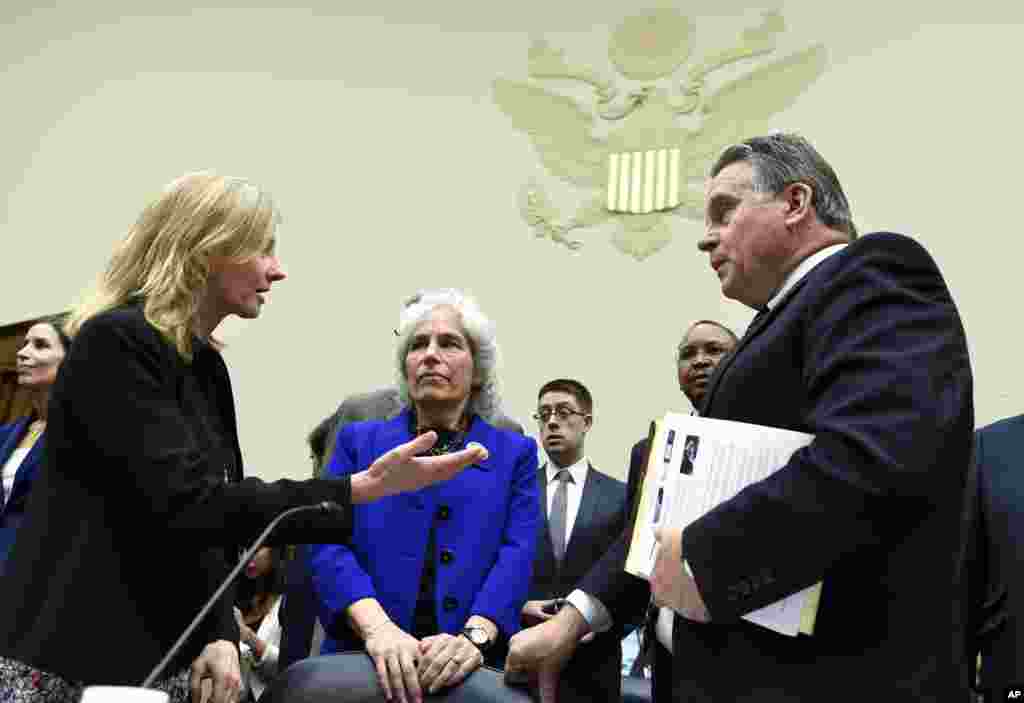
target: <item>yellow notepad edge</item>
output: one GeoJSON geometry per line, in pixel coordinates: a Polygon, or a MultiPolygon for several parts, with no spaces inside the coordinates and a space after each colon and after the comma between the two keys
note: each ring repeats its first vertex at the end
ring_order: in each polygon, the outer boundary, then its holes
{"type": "Polygon", "coordinates": [[[819,582],[812,587],[813,589],[804,603],[801,613],[801,619],[798,632],[808,635],[813,635],[820,599],[822,587],[822,582],[819,582]]]}

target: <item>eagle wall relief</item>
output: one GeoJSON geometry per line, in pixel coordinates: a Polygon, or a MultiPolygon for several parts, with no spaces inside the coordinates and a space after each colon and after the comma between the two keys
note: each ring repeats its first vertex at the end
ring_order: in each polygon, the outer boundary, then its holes
{"type": "Polygon", "coordinates": [[[500,78],[494,80],[494,100],[516,128],[529,136],[547,173],[581,192],[583,203],[567,218],[538,180],[525,184],[520,193],[520,213],[538,236],[577,251],[583,243],[571,236],[574,230],[613,223],[612,243],[624,253],[641,261],[666,246],[673,236],[668,215],[703,220],[703,179],[711,163],[726,146],[767,130],[769,117],[791,105],[803,90],[823,74],[828,60],[825,47],[817,44],[782,58],[765,59],[776,52],[776,36],[785,29],[780,13],[766,12],[760,24],[743,32],[736,46],[709,54],[690,64],[695,22],[675,8],[661,8],[626,18],[612,33],[608,48],[610,61],[619,75],[607,75],[588,66],[571,64],[561,51],[544,40],[535,40],[529,48],[527,71],[531,83],[500,78]],[[592,94],[586,103],[537,85],[541,81],[580,82],[591,87],[592,94]],[[710,89],[707,78],[720,69],[745,61],[757,63],[749,72],[710,89]],[[622,94],[623,78],[639,85],[639,89],[622,94]]]}

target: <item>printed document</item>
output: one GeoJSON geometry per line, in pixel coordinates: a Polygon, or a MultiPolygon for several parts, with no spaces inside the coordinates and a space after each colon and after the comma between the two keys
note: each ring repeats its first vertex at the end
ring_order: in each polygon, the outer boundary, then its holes
{"type": "MultiPolygon", "coordinates": [[[[744,487],[768,477],[785,464],[793,453],[811,442],[813,435],[763,426],[672,413],[653,424],[646,470],[634,510],[633,533],[625,571],[649,580],[657,548],[654,532],[655,527],[666,526],[681,530],[723,502],[737,495],[744,487]]],[[[743,616],[746,620],[787,635],[812,634],[821,587],[819,583],[743,616]]]]}

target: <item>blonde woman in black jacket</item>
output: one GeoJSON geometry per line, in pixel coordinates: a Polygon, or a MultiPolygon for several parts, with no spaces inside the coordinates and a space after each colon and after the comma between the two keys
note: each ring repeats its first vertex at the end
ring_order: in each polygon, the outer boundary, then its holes
{"type": "MultiPolygon", "coordinates": [[[[267,193],[246,180],[199,172],[177,179],[145,210],[118,248],[94,290],[73,311],[67,327],[77,340],[64,361],[51,395],[47,455],[0,587],[0,601],[11,605],[0,620],[0,691],[19,701],[77,701],[84,684],[139,685],[230,570],[238,545],[250,542],[279,512],[291,507],[333,500],[343,507],[342,515],[316,514],[286,523],[276,532],[274,543],[345,542],[350,534],[351,506],[446,479],[487,455],[481,446],[438,457],[418,457],[437,440],[433,432],[395,448],[350,479],[264,482],[243,476],[230,379],[213,332],[227,315],[256,318],[272,285],[286,278],[275,252],[277,210],[267,193]],[[179,578],[167,579],[166,564],[174,564],[179,578]],[[101,636],[104,646],[87,646],[101,636]]],[[[187,643],[158,684],[177,702],[197,693],[204,677],[213,680],[213,703],[234,703],[239,692],[238,627],[232,613],[233,593],[229,590],[187,643]]]]}

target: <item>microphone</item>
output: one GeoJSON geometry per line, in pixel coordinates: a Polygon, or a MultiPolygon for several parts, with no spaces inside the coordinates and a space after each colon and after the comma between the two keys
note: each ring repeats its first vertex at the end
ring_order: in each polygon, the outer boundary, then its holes
{"type": "Polygon", "coordinates": [[[141,684],[141,688],[150,688],[155,680],[161,675],[168,664],[178,653],[187,640],[244,567],[261,547],[266,539],[282,520],[300,512],[317,510],[326,513],[340,513],[344,511],[338,503],[331,501],[324,501],[316,504],[294,507],[284,511],[274,518],[243,555],[240,561],[225,579],[167,653],[141,684]]]}

